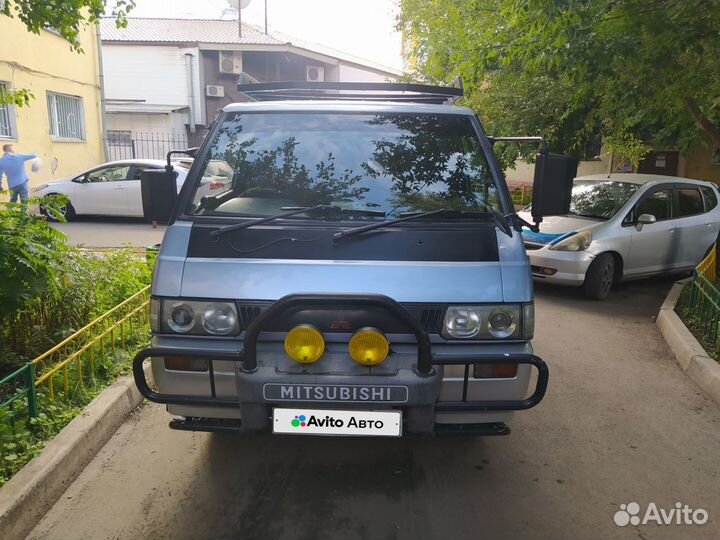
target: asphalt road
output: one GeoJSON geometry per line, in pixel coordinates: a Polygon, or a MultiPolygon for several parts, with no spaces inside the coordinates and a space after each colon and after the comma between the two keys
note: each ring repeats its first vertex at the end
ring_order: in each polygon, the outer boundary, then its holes
{"type": "Polygon", "coordinates": [[[71,222],[65,223],[53,223],[52,226],[67,236],[68,243],[74,246],[93,248],[121,247],[125,246],[140,247],[145,247],[161,243],[166,226],[160,225],[156,228],[140,219],[125,218],[89,217],[82,216],[71,222]]]}
{"type": "Polygon", "coordinates": [[[654,317],[672,281],[664,279],[621,286],[606,303],[589,302],[574,290],[538,287],[536,350],[551,366],[549,395],[538,408],[517,415],[509,437],[477,439],[353,439],[220,436],[167,430],[168,417],[159,405],[146,405],[129,419],[31,533],[33,539],[340,539],[572,539],[619,538],[718,539],[720,535],[720,408],[681,373],[654,325],[654,317]],[[613,518],[621,504],[639,502],[642,515],[650,502],[668,511],[678,502],[708,511],[709,521],[704,526],[614,525],[613,518]]]}

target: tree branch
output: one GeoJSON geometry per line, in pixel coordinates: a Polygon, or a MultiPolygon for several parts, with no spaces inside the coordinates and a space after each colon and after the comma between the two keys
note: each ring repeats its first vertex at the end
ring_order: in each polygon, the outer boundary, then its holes
{"type": "Polygon", "coordinates": [[[720,146],[720,127],[711,121],[702,111],[697,103],[693,98],[688,97],[683,100],[685,105],[697,125],[710,139],[716,146],[720,146]]]}

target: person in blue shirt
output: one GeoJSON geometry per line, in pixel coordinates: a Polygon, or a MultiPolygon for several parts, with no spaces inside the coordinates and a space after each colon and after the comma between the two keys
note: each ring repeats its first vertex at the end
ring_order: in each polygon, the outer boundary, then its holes
{"type": "Polygon", "coordinates": [[[14,148],[12,144],[6,144],[2,146],[4,154],[0,159],[0,193],[2,190],[2,179],[4,174],[7,178],[7,181],[11,196],[11,202],[14,203],[20,198],[21,202],[26,202],[29,197],[29,179],[25,169],[25,162],[36,158],[37,154],[18,154],[14,152],[14,148]]]}

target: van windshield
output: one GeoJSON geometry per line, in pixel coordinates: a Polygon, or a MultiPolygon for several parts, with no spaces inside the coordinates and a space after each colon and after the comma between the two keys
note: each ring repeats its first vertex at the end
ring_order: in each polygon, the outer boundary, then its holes
{"type": "MultiPolygon", "coordinates": [[[[485,213],[492,207],[501,208],[496,184],[470,117],[461,115],[417,114],[299,113],[230,113],[224,119],[197,178],[206,177],[206,168],[215,167],[232,173],[222,190],[207,191],[202,182],[197,183],[189,212],[195,215],[235,215],[251,217],[267,217],[295,208],[330,205],[346,209],[347,219],[371,221],[396,218],[404,213],[433,210],[442,208],[485,213]]],[[[310,219],[311,215],[299,214],[291,219],[310,219]]]]}

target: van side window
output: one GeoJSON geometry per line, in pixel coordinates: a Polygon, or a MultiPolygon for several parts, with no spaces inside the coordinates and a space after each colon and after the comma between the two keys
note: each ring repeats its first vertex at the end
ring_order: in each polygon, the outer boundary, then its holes
{"type": "Polygon", "coordinates": [[[677,211],[675,217],[683,217],[701,214],[704,212],[703,201],[699,190],[695,188],[684,188],[682,189],[677,189],[678,203],[677,211]]]}
{"type": "Polygon", "coordinates": [[[713,189],[709,187],[701,186],[700,189],[703,195],[705,202],[705,212],[709,211],[713,209],[717,206],[718,201],[715,193],[713,189]]]}
{"type": "Polygon", "coordinates": [[[672,191],[670,188],[665,190],[657,191],[639,203],[639,204],[635,212],[635,220],[642,214],[649,214],[654,216],[658,220],[668,219],[671,217],[672,199],[672,191]]]}

